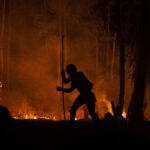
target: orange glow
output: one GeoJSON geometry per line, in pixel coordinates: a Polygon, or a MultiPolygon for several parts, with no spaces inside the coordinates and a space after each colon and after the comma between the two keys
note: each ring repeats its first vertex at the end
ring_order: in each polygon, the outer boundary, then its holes
{"type": "Polygon", "coordinates": [[[26,119],[28,119],[28,115],[26,113],[25,118],[26,119]]]}
{"type": "MultiPolygon", "coordinates": [[[[24,111],[24,109],[19,111],[20,112],[15,112],[11,113],[12,117],[15,119],[25,120],[30,119],[36,120],[39,119],[52,120],[56,121],[54,120],[60,120],[64,117],[60,116],[58,117],[56,112],[56,114],[50,113],[40,113],[32,111],[32,109],[30,110],[29,106],[28,108],[28,112],[27,114],[25,109],[24,111]]],[[[82,107],[78,110],[77,111],[77,112],[75,120],[79,120],[84,119],[84,107],[82,107]]],[[[101,102],[105,103],[106,108],[107,106],[107,111],[111,113],[113,115],[112,109],[111,107],[111,103],[103,97],[102,99],[101,97],[101,102]]],[[[66,114],[66,120],[69,120],[70,116],[70,113],[69,112],[67,113],[66,114]]],[[[125,110],[123,113],[123,116],[125,119],[126,115],[125,110]]],[[[91,117],[89,114],[88,118],[91,119],[91,117]]],[[[101,109],[100,109],[97,111],[101,111],[101,109]]],[[[101,105],[99,104],[98,104],[96,105],[101,105]]],[[[67,112],[67,110],[65,111],[67,112]]]]}
{"type": "Polygon", "coordinates": [[[40,115],[30,113],[26,114],[22,113],[20,114],[16,114],[11,116],[15,119],[24,120],[32,119],[36,120],[39,119],[52,120],[58,120],[54,115],[50,114],[46,114],[40,115]]]}
{"type": "Polygon", "coordinates": [[[126,115],[127,116],[125,111],[123,111],[122,116],[122,117],[126,119],[126,115]]]}
{"type": "MultiPolygon", "coordinates": [[[[58,120],[62,120],[59,118],[55,118],[57,117],[52,114],[43,114],[39,115],[30,113],[29,114],[25,114],[23,113],[21,114],[14,115],[12,116],[14,119],[25,120],[31,119],[35,120],[40,119],[51,120],[55,121],[58,120]]],[[[76,115],[75,120],[79,120],[84,118],[84,114],[83,116],[84,112],[81,110],[80,109],[77,113],[77,117],[76,115]]],[[[108,113],[109,112],[113,115],[111,107],[112,106],[108,103],[110,102],[105,101],[107,105],[108,109],[108,113]]],[[[126,118],[127,115],[125,111],[124,110],[122,114],[123,118],[127,119],[126,118]]],[[[89,119],[91,119],[91,116],[88,116],[89,119]]],[[[68,118],[67,121],[69,118],[69,113],[67,117],[68,118]]]]}
{"type": "Polygon", "coordinates": [[[37,119],[36,115],[34,113],[34,119],[37,119]]]}

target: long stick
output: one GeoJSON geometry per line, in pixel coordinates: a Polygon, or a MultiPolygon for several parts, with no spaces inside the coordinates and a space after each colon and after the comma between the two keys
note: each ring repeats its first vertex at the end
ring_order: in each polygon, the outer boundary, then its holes
{"type": "MultiPolygon", "coordinates": [[[[64,70],[64,35],[62,35],[62,70],[64,70]]],[[[64,96],[64,92],[63,90],[62,95],[63,106],[64,116],[64,120],[66,120],[65,113],[65,109],[64,96]]],[[[62,79],[62,88],[64,88],[64,84],[62,79]]]]}

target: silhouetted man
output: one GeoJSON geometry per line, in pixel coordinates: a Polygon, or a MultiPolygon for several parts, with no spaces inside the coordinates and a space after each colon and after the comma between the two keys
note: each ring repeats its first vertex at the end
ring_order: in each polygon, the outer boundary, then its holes
{"type": "Polygon", "coordinates": [[[72,92],[76,87],[80,93],[80,94],[76,99],[73,104],[70,111],[71,115],[70,116],[70,121],[73,122],[75,118],[77,109],[82,105],[85,104],[87,105],[89,112],[89,113],[93,119],[97,122],[98,121],[98,117],[96,113],[95,112],[95,104],[96,100],[95,96],[92,92],[91,90],[93,86],[93,84],[86,78],[82,72],[77,72],[75,65],[71,64],[66,67],[66,72],[68,73],[69,77],[70,78],[66,78],[65,76],[65,72],[63,70],[62,73],[63,81],[65,84],[69,84],[67,83],[71,82],[71,87],[66,89],[65,88],[57,87],[57,91],[72,92]]]}

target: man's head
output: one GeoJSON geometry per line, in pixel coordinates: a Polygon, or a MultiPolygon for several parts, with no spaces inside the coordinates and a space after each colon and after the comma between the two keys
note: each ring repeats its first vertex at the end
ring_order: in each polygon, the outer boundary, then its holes
{"type": "Polygon", "coordinates": [[[72,64],[68,64],[70,65],[67,65],[66,70],[67,73],[71,76],[73,76],[77,71],[76,66],[72,64]]]}

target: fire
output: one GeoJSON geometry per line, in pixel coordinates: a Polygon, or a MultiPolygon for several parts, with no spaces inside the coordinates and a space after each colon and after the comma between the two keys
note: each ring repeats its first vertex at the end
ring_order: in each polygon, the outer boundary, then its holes
{"type": "Polygon", "coordinates": [[[13,114],[12,112],[12,116],[14,119],[25,120],[31,119],[35,120],[39,119],[52,120],[57,120],[56,116],[55,116],[52,114],[43,114],[29,113],[24,113],[16,114],[18,113],[13,114]]]}
{"type": "Polygon", "coordinates": [[[25,119],[28,119],[28,114],[26,114],[25,117],[25,119]]]}
{"type": "MultiPolygon", "coordinates": [[[[28,109],[20,109],[19,112],[11,112],[12,117],[15,119],[25,120],[30,119],[36,120],[39,119],[51,120],[56,121],[56,120],[60,120],[64,117],[60,116],[58,118],[57,114],[42,112],[37,112],[31,109],[31,111],[28,107],[28,109]]],[[[102,95],[97,98],[99,102],[98,104],[97,102],[97,110],[96,110],[98,114],[99,118],[101,118],[102,119],[104,115],[108,112],[112,114],[113,115],[114,115],[113,113],[112,106],[110,100],[107,99],[106,95],[102,95]]],[[[85,117],[85,107],[81,107],[77,112],[77,114],[75,118],[76,121],[82,119],[86,118],[85,117]]],[[[125,120],[127,115],[125,109],[123,109],[123,113],[122,114],[123,118],[125,118],[125,120]]],[[[70,113],[66,113],[66,120],[69,120],[70,116],[70,113]]],[[[91,116],[88,116],[89,119],[91,119],[91,116]]]]}
{"type": "Polygon", "coordinates": [[[32,119],[37,119],[36,113],[35,115],[34,113],[34,118],[32,119]]]}
{"type": "MultiPolygon", "coordinates": [[[[24,120],[32,119],[35,120],[40,119],[51,120],[55,120],[53,121],[59,120],[55,117],[57,116],[51,115],[45,115],[41,116],[43,115],[31,114],[18,114],[20,115],[11,116],[15,119],[24,120]]],[[[127,114],[126,113],[124,110],[122,114],[123,118],[127,119],[126,118],[127,114]]],[[[82,117],[79,115],[76,117],[75,118],[76,121],[81,119],[82,117]]],[[[91,118],[90,115],[89,118],[91,118]]],[[[111,114],[111,111],[110,112],[111,114]]]]}
{"type": "Polygon", "coordinates": [[[75,119],[76,120],[78,120],[76,116],[75,119]]]}
{"type": "Polygon", "coordinates": [[[127,114],[125,113],[127,112],[123,111],[122,116],[122,117],[126,119],[127,114]]]}

